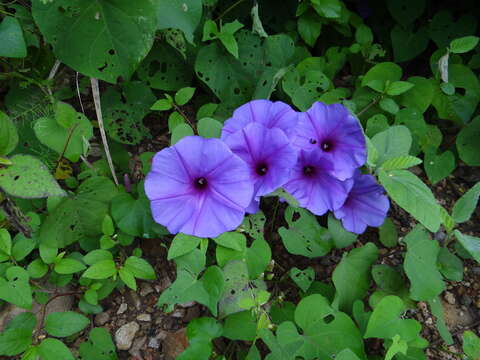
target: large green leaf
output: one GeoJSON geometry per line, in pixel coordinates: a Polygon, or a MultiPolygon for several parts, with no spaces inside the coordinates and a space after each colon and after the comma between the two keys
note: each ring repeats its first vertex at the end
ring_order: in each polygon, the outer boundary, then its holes
{"type": "Polygon", "coordinates": [[[412,299],[418,301],[428,301],[435,298],[446,288],[437,266],[437,259],[440,248],[437,242],[430,239],[428,234],[421,226],[417,225],[405,238],[404,240],[407,245],[407,252],[405,257],[404,266],[405,272],[411,283],[410,292],[412,299]]]}
{"type": "Polygon", "coordinates": [[[156,15],[157,13],[157,25],[158,29],[174,28],[182,30],[187,40],[191,43],[193,43],[193,34],[202,16],[202,0],[159,0],[157,6],[156,15]]]}
{"type": "Polygon", "coordinates": [[[388,82],[400,81],[402,75],[402,71],[401,67],[394,63],[390,62],[384,62],[375,65],[365,74],[362,80],[362,86],[367,86],[373,89],[378,92],[383,92],[385,89],[387,81],[388,82]]]}
{"type": "Polygon", "coordinates": [[[397,24],[391,31],[391,39],[394,52],[394,57],[396,62],[403,62],[415,58],[427,49],[429,40],[426,26],[420,27],[415,33],[412,28],[405,29],[397,24]]]}
{"type": "Polygon", "coordinates": [[[89,334],[89,340],[82,343],[79,347],[79,351],[81,358],[86,360],[90,359],[103,360],[116,360],[117,356],[115,352],[115,346],[109,333],[105,328],[93,328],[89,334]]]}
{"type": "Polygon", "coordinates": [[[31,309],[32,305],[32,296],[29,281],[29,276],[26,270],[17,266],[7,268],[6,275],[6,279],[0,277],[0,299],[16,305],[19,307],[27,309],[31,309]]]}
{"type": "Polygon", "coordinates": [[[48,168],[38,159],[29,155],[16,155],[11,158],[12,165],[0,168],[0,187],[7,193],[12,196],[30,199],[33,198],[43,198],[53,196],[64,196],[67,194],[60,187],[53,177],[49,172],[48,168]]]}
{"type": "Polygon", "coordinates": [[[371,140],[379,154],[378,160],[376,162],[377,166],[382,165],[387,160],[398,157],[408,155],[409,153],[412,142],[412,137],[409,129],[401,124],[396,126],[392,126],[385,130],[375,135],[371,140]]]}
{"type": "Polygon", "coordinates": [[[333,304],[338,306],[341,311],[351,312],[353,304],[356,300],[361,299],[365,296],[370,284],[370,268],[376,260],[378,256],[378,248],[372,243],[368,243],[362,247],[355,249],[344,255],[341,261],[335,269],[332,276],[332,280],[337,291],[335,300],[333,304]]]}
{"type": "Polygon", "coordinates": [[[157,23],[156,12],[157,8],[156,3],[148,0],[138,0],[134,2],[122,0],[57,0],[53,2],[47,2],[40,0],[33,0],[32,5],[32,12],[35,20],[46,40],[53,46],[54,52],[58,59],[82,74],[114,83],[121,77],[128,79],[141,61],[148,53],[153,43],[157,23]]]}
{"type": "Polygon", "coordinates": [[[379,178],[381,183],[385,188],[389,196],[400,206],[408,212],[432,232],[438,231],[441,221],[439,206],[436,201],[430,189],[414,174],[406,170],[399,170],[385,171],[381,170],[379,174],[379,178]]]}
{"type": "Polygon", "coordinates": [[[113,197],[117,194],[117,190],[112,181],[107,178],[101,177],[95,177],[87,180],[81,184],[77,191],[76,195],[63,199],[54,210],[49,213],[42,225],[40,229],[40,239],[41,243],[50,247],[61,248],[86,238],[100,236],[102,233],[102,225],[103,219],[108,212],[109,203],[113,197]]]}
{"type": "Polygon", "coordinates": [[[9,16],[5,16],[3,20],[0,24],[0,39],[2,39],[2,45],[0,48],[0,57],[22,58],[27,56],[27,50],[23,33],[21,26],[17,18],[9,16]]]}
{"type": "Polygon", "coordinates": [[[60,360],[58,359],[67,360],[73,360],[75,359],[70,351],[66,345],[61,341],[57,339],[51,338],[47,338],[42,341],[38,347],[38,353],[42,360],[60,360]]]}
{"type": "Polygon", "coordinates": [[[8,323],[5,329],[0,334],[0,355],[11,356],[19,354],[27,349],[32,344],[32,333],[36,324],[36,318],[31,312],[26,312],[18,315],[8,323]]]}

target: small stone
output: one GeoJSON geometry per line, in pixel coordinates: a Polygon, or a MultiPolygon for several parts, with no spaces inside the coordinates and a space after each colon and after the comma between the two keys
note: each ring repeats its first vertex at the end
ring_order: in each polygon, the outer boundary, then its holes
{"type": "Polygon", "coordinates": [[[153,292],[155,291],[149,283],[142,283],[140,290],[140,296],[144,297],[148,295],[153,292]]]}
{"type": "Polygon", "coordinates": [[[471,297],[468,295],[466,294],[461,297],[461,304],[466,305],[464,306],[469,306],[471,305],[473,301],[471,297]]]}
{"type": "Polygon", "coordinates": [[[134,320],[124,325],[117,330],[115,334],[115,340],[118,350],[129,350],[132,345],[133,340],[136,334],[140,327],[134,320]]]}
{"type": "Polygon", "coordinates": [[[128,308],[128,305],[125,303],[121,303],[117,311],[117,315],[123,314],[128,308]]]}
{"type": "Polygon", "coordinates": [[[442,242],[444,241],[446,237],[446,233],[444,231],[440,230],[438,231],[434,234],[434,239],[438,241],[442,242]]]}
{"type": "Polygon", "coordinates": [[[140,350],[143,348],[146,343],[148,337],[144,336],[135,339],[131,348],[129,351],[130,354],[135,357],[140,359],[142,358],[140,350]]]}
{"type": "Polygon", "coordinates": [[[475,275],[479,276],[480,274],[480,267],[476,266],[477,267],[473,267],[471,270],[471,272],[475,275]]]}
{"type": "Polygon", "coordinates": [[[157,338],[154,337],[149,339],[148,346],[149,348],[158,349],[160,346],[159,342],[157,338]]]}
{"type": "Polygon", "coordinates": [[[433,325],[433,319],[431,318],[427,318],[425,322],[425,324],[429,326],[433,325]]]}
{"type": "Polygon", "coordinates": [[[97,314],[94,319],[94,322],[96,326],[102,326],[108,322],[110,318],[110,317],[109,313],[105,312],[100,312],[102,313],[97,314]]]}
{"type": "Polygon", "coordinates": [[[137,293],[131,290],[129,291],[128,292],[126,298],[128,303],[133,307],[138,310],[140,310],[141,306],[141,301],[137,293]]]}
{"type": "Polygon", "coordinates": [[[137,319],[138,321],[149,322],[151,321],[151,315],[149,314],[141,314],[137,316],[137,319]]]}
{"type": "Polygon", "coordinates": [[[183,309],[178,309],[174,311],[171,315],[171,317],[176,318],[183,318],[185,314],[185,310],[183,309]]]}
{"type": "Polygon", "coordinates": [[[455,297],[452,292],[446,291],[444,295],[445,300],[450,304],[453,305],[457,302],[456,301],[455,297]]]}

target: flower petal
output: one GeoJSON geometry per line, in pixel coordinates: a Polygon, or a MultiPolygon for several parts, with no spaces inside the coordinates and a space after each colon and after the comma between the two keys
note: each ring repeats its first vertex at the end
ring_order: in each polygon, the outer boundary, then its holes
{"type": "Polygon", "coordinates": [[[274,102],[267,100],[253,100],[241,106],[235,110],[232,117],[225,122],[222,132],[221,140],[226,140],[230,135],[242,129],[248,124],[254,122],[260,123],[268,128],[278,128],[284,131],[287,136],[293,135],[296,124],[298,120],[298,113],[295,111],[288,105],[280,101],[274,102]]]}

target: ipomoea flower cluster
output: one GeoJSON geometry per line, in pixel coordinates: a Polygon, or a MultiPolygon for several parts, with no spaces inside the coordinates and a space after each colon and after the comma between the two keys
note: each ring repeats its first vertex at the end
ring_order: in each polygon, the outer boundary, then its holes
{"type": "Polygon", "coordinates": [[[220,139],[207,139],[197,136],[185,137],[176,144],[161,151],[154,156],[151,171],[145,180],[145,191],[151,202],[152,213],[155,221],[167,227],[171,233],[183,233],[200,237],[215,237],[240,225],[246,212],[251,213],[258,211],[261,196],[266,195],[281,187],[295,197],[300,205],[320,216],[331,210],[349,232],[363,233],[367,226],[381,226],[389,208],[389,201],[382,188],[371,175],[363,175],[359,169],[366,162],[367,154],[365,140],[359,121],[341,104],[326,105],[320,102],[314,103],[310,109],[302,113],[297,112],[285,103],[265,100],[254,100],[236,109],[232,117],[225,122],[220,139]]]}

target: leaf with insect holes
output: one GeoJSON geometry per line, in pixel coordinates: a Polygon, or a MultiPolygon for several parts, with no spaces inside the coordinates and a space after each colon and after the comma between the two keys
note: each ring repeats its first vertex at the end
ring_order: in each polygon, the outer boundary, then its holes
{"type": "Polygon", "coordinates": [[[148,0],[138,0],[134,3],[120,0],[111,0],[107,2],[96,0],[85,2],[81,0],[57,0],[53,2],[47,2],[40,0],[33,0],[32,5],[32,12],[34,19],[46,41],[52,45],[54,53],[59,60],[79,72],[87,76],[100,79],[112,83],[116,83],[118,78],[128,79],[141,61],[148,53],[153,44],[157,27],[157,4],[148,0]]]}
{"type": "Polygon", "coordinates": [[[14,155],[11,159],[12,165],[5,167],[0,167],[0,188],[11,196],[30,199],[37,198],[42,198],[56,196],[64,196],[67,194],[60,187],[51,174],[46,166],[38,159],[29,155],[14,155]]]}
{"type": "Polygon", "coordinates": [[[300,289],[304,292],[306,292],[314,280],[315,278],[315,273],[313,268],[309,267],[303,270],[298,269],[297,267],[292,267],[289,273],[290,277],[300,289]]]}

